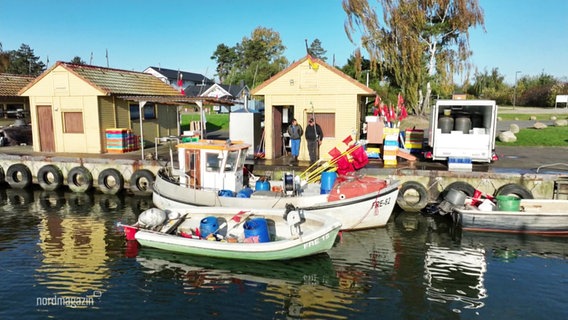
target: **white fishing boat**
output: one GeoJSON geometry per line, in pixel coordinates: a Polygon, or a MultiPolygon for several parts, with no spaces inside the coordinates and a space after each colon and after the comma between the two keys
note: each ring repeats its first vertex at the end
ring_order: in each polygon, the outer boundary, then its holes
{"type": "Polygon", "coordinates": [[[147,210],[141,214],[137,223],[131,226],[123,226],[127,239],[135,239],[143,247],[151,247],[174,252],[219,258],[249,260],[288,260],[326,252],[334,245],[341,224],[338,220],[325,216],[307,212],[288,206],[288,209],[244,209],[209,207],[176,210],[176,209],[163,210],[155,208],[147,210]]]}
{"type": "Polygon", "coordinates": [[[325,162],[310,172],[296,175],[292,172],[284,174],[281,180],[265,180],[261,178],[251,180],[252,187],[248,187],[244,182],[244,163],[249,145],[237,142],[212,140],[203,140],[195,142],[177,144],[177,169],[173,166],[161,168],[157,174],[153,187],[153,201],[155,206],[162,209],[171,208],[188,208],[199,206],[249,208],[284,208],[286,204],[291,204],[308,212],[321,213],[334,217],[342,223],[342,230],[354,230],[385,226],[391,216],[398,195],[399,181],[382,179],[375,177],[353,174],[335,176],[335,172],[328,171],[329,162],[325,162]]]}
{"type": "Polygon", "coordinates": [[[514,201],[515,205],[498,206],[492,205],[475,206],[467,205],[462,208],[455,208],[455,218],[461,226],[463,230],[470,231],[502,232],[509,233],[539,234],[546,235],[568,235],[568,200],[546,199],[515,199],[506,201],[514,201]]]}

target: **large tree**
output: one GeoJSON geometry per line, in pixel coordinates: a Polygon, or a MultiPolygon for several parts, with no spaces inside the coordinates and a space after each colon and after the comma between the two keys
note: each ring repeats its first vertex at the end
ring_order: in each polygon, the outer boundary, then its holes
{"type": "Polygon", "coordinates": [[[237,55],[235,47],[229,47],[224,44],[219,44],[210,59],[217,61],[217,67],[216,69],[218,78],[220,83],[225,83],[231,71],[237,60],[237,55]]]}
{"type": "Polygon", "coordinates": [[[3,50],[2,43],[0,43],[0,73],[3,73],[7,72],[10,62],[10,56],[8,52],[4,52],[3,50]]]}
{"type": "Polygon", "coordinates": [[[401,88],[408,107],[418,114],[424,114],[426,109],[430,104],[430,96],[432,92],[432,82],[435,82],[437,89],[446,94],[451,92],[455,72],[468,72],[468,59],[471,54],[469,47],[469,29],[478,25],[484,26],[483,12],[476,0],[376,0],[382,7],[382,20],[367,0],[343,0],[343,7],[348,16],[345,25],[346,33],[352,42],[356,32],[361,31],[361,44],[369,54],[371,61],[386,69],[393,74],[397,86],[401,88]]]}
{"type": "Polygon", "coordinates": [[[219,49],[223,45],[219,45],[211,58],[217,61],[217,68],[219,76],[223,75],[230,84],[238,83],[242,81],[251,87],[253,87],[271,77],[280,71],[288,65],[288,61],[283,55],[285,47],[282,43],[279,33],[267,28],[262,27],[258,27],[252,32],[250,37],[243,37],[241,43],[237,43],[234,48],[227,48],[228,52],[234,50],[237,59],[230,65],[225,64],[229,60],[224,60],[224,56],[220,55],[219,49]],[[220,68],[224,73],[219,73],[220,68]]]}
{"type": "Polygon", "coordinates": [[[9,52],[10,56],[10,63],[7,71],[8,73],[17,74],[38,76],[40,74],[45,70],[45,64],[39,60],[39,57],[35,56],[33,49],[31,49],[29,45],[22,44],[18,50],[9,52]]]}

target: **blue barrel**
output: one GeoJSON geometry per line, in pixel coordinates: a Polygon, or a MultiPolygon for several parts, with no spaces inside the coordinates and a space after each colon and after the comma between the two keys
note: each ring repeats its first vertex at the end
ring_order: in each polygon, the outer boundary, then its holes
{"type": "Polygon", "coordinates": [[[270,238],[268,230],[267,220],[263,218],[255,218],[248,221],[244,223],[244,232],[245,238],[249,238],[254,236],[258,236],[258,242],[269,242],[270,238]]]}
{"type": "Polygon", "coordinates": [[[251,188],[247,187],[239,191],[236,196],[238,198],[250,198],[251,194],[252,196],[253,190],[251,188]]]}
{"type": "Polygon", "coordinates": [[[235,193],[231,190],[219,190],[218,195],[222,197],[234,197],[235,195],[235,193]]]}
{"type": "Polygon", "coordinates": [[[260,180],[256,182],[255,186],[255,190],[258,191],[270,191],[271,187],[270,182],[267,180],[265,180],[263,181],[260,180]]]}
{"type": "Polygon", "coordinates": [[[327,171],[322,173],[321,178],[321,190],[320,194],[329,194],[331,190],[332,189],[337,177],[337,173],[335,172],[329,172],[327,171]]]}
{"type": "Polygon", "coordinates": [[[218,230],[219,226],[218,225],[217,218],[214,216],[210,216],[202,219],[200,223],[200,233],[202,238],[206,238],[211,234],[218,230]]]}

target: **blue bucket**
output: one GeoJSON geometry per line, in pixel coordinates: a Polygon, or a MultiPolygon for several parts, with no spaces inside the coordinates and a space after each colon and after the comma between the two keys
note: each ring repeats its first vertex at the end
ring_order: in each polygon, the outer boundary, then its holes
{"type": "Polygon", "coordinates": [[[244,226],[244,232],[245,238],[253,237],[254,236],[258,236],[258,241],[262,243],[263,242],[269,242],[270,238],[268,230],[267,220],[263,218],[255,218],[245,222],[244,226]]]}
{"type": "Polygon", "coordinates": [[[251,194],[252,196],[253,190],[251,188],[247,187],[239,191],[236,196],[238,198],[250,198],[251,194]]]}
{"type": "Polygon", "coordinates": [[[218,225],[217,218],[214,216],[210,216],[202,219],[200,223],[200,233],[202,238],[205,238],[216,231],[218,231],[217,230],[219,226],[218,225]]]}
{"type": "Polygon", "coordinates": [[[271,186],[269,181],[266,180],[262,181],[257,181],[255,185],[255,190],[258,191],[270,191],[271,186]]]}
{"type": "Polygon", "coordinates": [[[337,173],[335,172],[329,172],[327,171],[322,173],[321,178],[321,190],[320,194],[329,194],[331,190],[332,189],[337,177],[337,173]]]}
{"type": "Polygon", "coordinates": [[[235,195],[233,191],[231,190],[219,190],[218,195],[222,197],[234,197],[235,195]]]}

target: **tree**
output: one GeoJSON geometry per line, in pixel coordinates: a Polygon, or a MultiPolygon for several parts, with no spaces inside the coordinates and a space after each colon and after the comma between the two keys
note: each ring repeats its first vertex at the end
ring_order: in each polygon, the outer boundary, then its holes
{"type": "Polygon", "coordinates": [[[235,51],[235,61],[231,63],[230,58],[226,60],[219,50],[220,44],[211,58],[217,61],[218,68],[223,64],[223,74],[226,78],[223,80],[231,82],[229,84],[238,83],[243,80],[249,87],[253,87],[271,77],[283,69],[288,65],[288,61],[283,55],[285,48],[282,43],[279,33],[267,28],[261,27],[257,27],[251,34],[251,38],[243,37],[241,43],[237,43],[234,48],[228,48],[229,52],[235,51]],[[225,61],[232,65],[224,65],[225,61]],[[228,77],[229,73],[232,76],[228,77]]]}
{"type": "Polygon", "coordinates": [[[324,48],[323,50],[322,44],[320,40],[316,38],[316,39],[313,40],[308,49],[308,51],[311,56],[319,59],[325,61],[327,60],[327,57],[325,56],[327,52],[324,48]]]}
{"type": "Polygon", "coordinates": [[[82,65],[86,65],[86,62],[79,57],[80,56],[76,56],[69,62],[72,64],[82,65]]]}
{"type": "Polygon", "coordinates": [[[22,44],[17,51],[10,51],[10,64],[7,71],[8,73],[37,76],[42,73],[45,69],[45,65],[43,62],[39,61],[39,57],[35,56],[34,51],[27,44],[22,44]]]}
{"type": "Polygon", "coordinates": [[[9,67],[10,63],[10,56],[8,52],[4,52],[2,47],[2,43],[0,43],[0,73],[6,73],[9,67]]]}
{"type": "Polygon", "coordinates": [[[372,61],[393,73],[397,86],[401,87],[408,107],[418,114],[423,114],[430,103],[430,96],[432,92],[432,82],[437,82],[437,88],[447,94],[451,89],[455,72],[468,72],[467,61],[471,54],[469,47],[469,28],[479,25],[484,26],[483,13],[476,0],[377,0],[382,6],[382,22],[367,0],[343,0],[343,7],[348,16],[344,26],[349,38],[353,43],[353,36],[362,25],[361,44],[369,54],[372,61]]]}
{"type": "Polygon", "coordinates": [[[210,59],[217,61],[217,67],[216,69],[218,78],[220,83],[225,83],[229,75],[237,60],[237,55],[235,47],[230,48],[224,44],[219,44],[210,59]]]}

